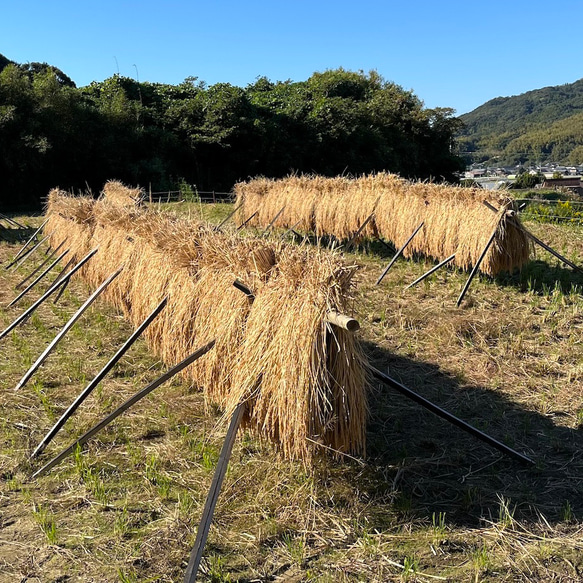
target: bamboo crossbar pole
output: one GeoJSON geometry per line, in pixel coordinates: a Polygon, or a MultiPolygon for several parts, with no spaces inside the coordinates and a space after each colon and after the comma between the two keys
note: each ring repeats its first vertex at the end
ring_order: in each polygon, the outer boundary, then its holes
{"type": "Polygon", "coordinates": [[[24,386],[53,350],[66,334],[83,314],[123,270],[123,265],[110,275],[89,297],[64,326],[25,374],[14,389],[18,390],[24,386]]]}
{"type": "Polygon", "coordinates": [[[168,299],[166,296],[152,312],[132,334],[108,362],[90,382],[87,386],[78,396],[62,415],[45,436],[31,455],[30,459],[37,457],[48,445],[67,421],[84,401],[99,384],[104,379],[107,374],[142,334],[164,308],[167,304],[168,299]]]}
{"type": "MultiPolygon", "coordinates": [[[[513,226],[519,229],[528,237],[548,252],[573,269],[583,274],[583,269],[572,262],[560,254],[529,231],[521,224],[514,220],[514,216],[509,216],[509,220],[513,226]]],[[[496,208],[487,201],[485,199],[483,202],[488,208],[494,212],[500,212],[496,208]]]]}
{"type": "Polygon", "coordinates": [[[18,259],[33,239],[35,239],[38,234],[44,227],[47,223],[49,219],[47,218],[41,225],[31,236],[24,244],[18,252],[14,258],[15,260],[18,259]]]}
{"type": "Polygon", "coordinates": [[[236,279],[233,283],[234,287],[246,294],[251,300],[255,300],[255,296],[251,289],[238,279],[236,279]]]}
{"type": "Polygon", "coordinates": [[[50,262],[52,258],[56,255],[61,248],[62,248],[66,241],[65,239],[50,253],[48,257],[27,276],[20,282],[15,286],[15,290],[21,288],[24,284],[41,270],[46,264],[50,262]]]}
{"type": "Polygon", "coordinates": [[[0,333],[0,339],[4,337],[17,326],[25,320],[51,295],[62,285],[68,281],[87,261],[89,261],[98,250],[98,248],[96,248],[89,253],[64,277],[56,283],[53,283],[49,289],[35,302],[9,325],[5,330],[0,333]]]}
{"type": "Polygon", "coordinates": [[[405,287],[405,290],[410,288],[416,285],[428,277],[440,268],[445,265],[451,261],[455,258],[455,253],[444,260],[438,264],[433,267],[425,273],[410,284],[405,287]]]}
{"type": "Polygon", "coordinates": [[[406,397],[421,405],[436,415],[444,419],[501,452],[523,463],[534,465],[535,461],[509,447],[438,406],[403,385],[394,379],[383,373],[369,364],[369,368],[376,379],[381,381],[397,391],[406,397]]]}
{"type": "Polygon", "coordinates": [[[229,213],[225,219],[216,227],[215,226],[215,230],[220,231],[221,229],[231,217],[235,215],[235,213],[243,206],[243,202],[242,204],[237,205],[233,211],[229,213]]]}
{"type": "Polygon", "coordinates": [[[33,288],[59,263],[70,250],[67,249],[58,257],[32,282],[16,297],[7,305],[10,307],[17,303],[17,302],[33,288]]]}
{"type": "MultiPolygon", "coordinates": [[[[359,331],[360,327],[359,321],[349,316],[333,311],[328,311],[325,315],[325,320],[329,323],[337,326],[351,332],[359,331]]],[[[235,287],[247,295],[252,300],[256,299],[252,290],[237,278],[233,283],[234,287],[235,287]]]]}
{"type": "Polygon", "coordinates": [[[280,210],[274,217],[272,220],[268,225],[262,234],[262,236],[265,236],[269,231],[273,225],[276,221],[278,217],[282,214],[285,209],[285,204],[280,210]]]}
{"type": "Polygon", "coordinates": [[[157,379],[135,394],[114,411],[50,461],[31,476],[34,479],[42,475],[51,469],[76,449],[85,443],[92,437],[137,402],[192,363],[212,349],[216,341],[212,340],[166,372],[157,379]]]}
{"type": "Polygon", "coordinates": [[[471,272],[457,300],[456,305],[458,308],[462,302],[464,297],[468,290],[472,281],[476,275],[479,269],[481,263],[489,249],[499,229],[504,214],[501,214],[492,233],[481,254],[473,267],[471,272]]]}
{"type": "Polygon", "coordinates": [[[15,259],[6,266],[5,269],[8,269],[13,266],[17,267],[23,263],[25,259],[29,256],[44,242],[49,238],[50,234],[47,235],[39,241],[32,247],[27,250],[17,259],[15,259]]]}
{"type": "Polygon", "coordinates": [[[375,285],[379,285],[382,281],[392,266],[418,232],[424,225],[424,220],[420,224],[411,235],[400,249],[399,249],[390,262],[378,279],[375,285]]]}
{"type": "Polygon", "coordinates": [[[325,320],[329,323],[342,328],[346,330],[351,332],[355,332],[359,330],[360,326],[359,322],[355,319],[349,316],[333,311],[328,311],[325,316],[325,320]]]}
{"type": "Polygon", "coordinates": [[[202,557],[216,505],[228,466],[237,432],[239,428],[247,405],[243,402],[238,404],[232,416],[231,420],[221,451],[217,464],[209,492],[208,493],[197,531],[196,539],[188,563],[184,578],[184,583],[194,583],[202,557]]]}

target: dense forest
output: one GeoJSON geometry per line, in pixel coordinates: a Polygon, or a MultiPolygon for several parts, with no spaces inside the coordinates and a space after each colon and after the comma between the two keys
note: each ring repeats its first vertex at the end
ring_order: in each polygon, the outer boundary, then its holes
{"type": "Polygon", "coordinates": [[[155,190],[176,189],[179,184],[190,184],[199,190],[229,191],[234,183],[258,175],[280,177],[293,172],[318,173],[330,176],[343,173],[356,174],[387,170],[412,178],[452,179],[455,171],[461,169],[461,160],[453,154],[454,138],[461,125],[450,108],[426,109],[418,97],[372,72],[368,74],[337,69],[313,74],[306,82],[273,82],[264,77],[242,89],[224,82],[209,86],[193,77],[177,85],[142,82],[118,75],[80,88],[61,70],[45,63],[16,64],[0,54],[0,207],[7,208],[38,206],[40,199],[54,186],[74,191],[90,189],[98,193],[106,180],[114,178],[155,190]]]}
{"type": "Polygon", "coordinates": [[[500,165],[508,165],[551,161],[572,164],[583,164],[583,78],[574,83],[535,90],[517,96],[493,99],[471,112],[460,117],[465,126],[459,137],[460,152],[467,152],[466,157],[468,161],[480,162],[484,161],[500,165]]]}

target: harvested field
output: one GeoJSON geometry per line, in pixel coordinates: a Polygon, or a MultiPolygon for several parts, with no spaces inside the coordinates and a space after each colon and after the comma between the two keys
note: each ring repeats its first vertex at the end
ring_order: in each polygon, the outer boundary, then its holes
{"type": "Polygon", "coordinates": [[[494,241],[480,266],[481,273],[492,275],[522,267],[528,261],[530,245],[526,236],[512,224],[505,213],[512,199],[502,193],[427,183],[411,183],[393,175],[383,173],[354,179],[295,176],[280,180],[258,179],[236,185],[237,204],[242,204],[241,218],[257,213],[249,224],[266,227],[280,210],[284,209],[275,222],[276,226],[315,232],[316,236],[333,236],[340,240],[347,240],[356,235],[360,227],[374,211],[374,216],[362,232],[363,237],[380,236],[400,248],[422,221],[424,227],[405,249],[404,257],[420,255],[442,260],[455,253],[453,264],[466,271],[476,264],[492,233],[496,230],[494,241]],[[501,211],[496,215],[482,203],[485,199],[501,211]]]}
{"type": "MultiPolygon", "coordinates": [[[[358,581],[579,582],[583,571],[583,415],[582,382],[583,279],[542,251],[518,275],[476,279],[463,310],[453,306],[466,275],[455,270],[439,271],[416,288],[403,292],[403,285],[427,270],[429,263],[397,262],[381,288],[373,284],[387,257],[376,254],[347,253],[347,262],[361,264],[356,295],[366,355],[376,366],[437,403],[537,460],[536,469],[523,468],[383,387],[374,385],[370,399],[366,459],[316,457],[310,471],[300,462],[280,458],[274,445],[244,431],[236,443],[202,565],[201,581],[306,581],[354,583],[358,581]]],[[[11,390],[27,367],[88,294],[85,284],[75,281],[57,305],[47,304],[26,324],[4,339],[0,356],[3,385],[0,434],[0,581],[128,582],[132,581],[179,582],[182,577],[225,430],[222,412],[208,406],[186,378],[163,386],[105,430],[88,448],[37,481],[26,480],[32,468],[26,458],[54,420],[131,330],[121,311],[101,301],[77,324],[59,350],[47,360],[34,382],[17,393],[11,390]]],[[[55,450],[66,445],[122,401],[166,369],[142,341],[132,349],[56,440],[55,450]]],[[[529,223],[527,228],[578,263],[583,255],[583,228],[529,223]]],[[[4,273],[0,288],[0,318],[6,326],[22,308],[3,308],[14,295],[13,287],[41,258],[4,273]]],[[[0,260],[12,258],[18,245],[1,243],[0,260]]],[[[184,213],[198,216],[200,206],[182,207],[184,213]]]]}

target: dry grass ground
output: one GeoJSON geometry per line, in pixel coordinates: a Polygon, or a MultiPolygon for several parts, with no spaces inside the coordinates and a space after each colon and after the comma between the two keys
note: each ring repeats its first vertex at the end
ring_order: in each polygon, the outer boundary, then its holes
{"type": "MultiPolygon", "coordinates": [[[[475,281],[461,309],[454,305],[467,274],[442,269],[414,289],[402,289],[431,266],[423,261],[398,261],[379,287],[373,284],[391,255],[376,243],[368,243],[370,254],[359,248],[349,257],[363,265],[358,282],[362,336],[372,363],[413,389],[537,461],[536,468],[524,468],[376,382],[371,388],[367,459],[335,462],[323,456],[312,473],[295,463],[278,461],[271,446],[243,433],[237,441],[206,548],[201,581],[424,581],[476,582],[531,581],[583,581],[583,279],[543,252],[519,275],[475,281]]],[[[28,456],[60,413],[132,331],[120,315],[100,301],[80,320],[27,386],[14,393],[17,381],[89,293],[82,284],[72,285],[57,305],[46,303],[30,320],[0,341],[0,582],[181,581],[226,428],[218,411],[205,409],[201,394],[176,380],[158,389],[47,476],[31,482],[28,456]]],[[[49,447],[45,460],[165,369],[139,342],[134,346],[49,447]]],[[[528,224],[535,234],[581,264],[583,260],[583,228],[528,224]]],[[[4,307],[14,295],[14,286],[41,260],[38,255],[16,270],[2,271],[0,283],[0,327],[8,325],[39,292],[11,309],[4,307]]],[[[181,205],[184,213],[219,221],[232,206],[181,205]]],[[[18,245],[1,243],[0,262],[12,257],[18,245]]]]}

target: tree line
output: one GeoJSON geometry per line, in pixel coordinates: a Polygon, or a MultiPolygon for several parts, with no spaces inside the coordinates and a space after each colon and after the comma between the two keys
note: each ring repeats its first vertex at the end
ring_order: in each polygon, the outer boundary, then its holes
{"type": "Polygon", "coordinates": [[[56,67],[41,63],[18,65],[0,55],[0,205],[6,209],[35,207],[52,186],[74,191],[90,189],[98,193],[108,178],[160,191],[176,189],[178,184],[192,184],[199,190],[230,190],[235,182],[255,176],[281,177],[294,172],[330,175],[392,171],[409,178],[451,180],[463,164],[454,152],[454,139],[461,123],[450,108],[427,109],[416,95],[383,78],[375,72],[365,73],[337,69],[313,74],[307,81],[273,82],[263,76],[243,89],[224,82],[208,86],[192,76],[178,85],[144,82],[117,75],[81,88],[56,67]]]}

